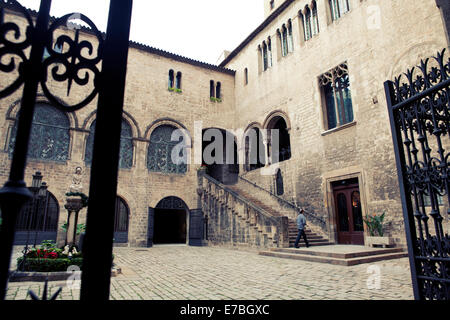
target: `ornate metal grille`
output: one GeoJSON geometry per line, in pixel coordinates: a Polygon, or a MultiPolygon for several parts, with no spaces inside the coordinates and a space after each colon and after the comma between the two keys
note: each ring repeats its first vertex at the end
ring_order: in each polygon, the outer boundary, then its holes
{"type": "Polygon", "coordinates": [[[33,129],[37,92],[39,87],[52,105],[65,112],[72,112],[80,109],[92,102],[98,95],[97,124],[92,162],[86,232],[86,239],[83,243],[83,269],[80,298],[84,300],[100,299],[107,300],[109,296],[114,219],[113,215],[116,195],[120,144],[120,130],[123,107],[132,5],[132,0],[110,0],[107,30],[105,35],[99,32],[93,22],[83,14],[71,13],[56,19],[50,19],[51,0],[41,0],[38,13],[25,9],[17,0],[0,0],[0,69],[3,85],[0,89],[0,99],[10,96],[23,87],[21,110],[18,115],[9,179],[0,190],[0,202],[3,220],[0,230],[0,299],[5,299],[16,223],[22,207],[33,196],[24,183],[25,168],[28,154],[35,154],[33,150],[29,151],[29,141],[37,137],[44,142],[44,149],[35,152],[40,158],[63,160],[66,156],[53,145],[66,138],[59,136],[58,128],[61,124],[50,123],[54,134],[49,135],[47,122],[38,122],[38,126],[48,129],[33,129]],[[78,19],[87,24],[88,28],[71,27],[72,19],[78,19]],[[67,89],[67,98],[57,94],[64,85],[67,89]],[[94,246],[103,247],[101,255],[94,246]],[[89,33],[89,37],[84,37],[84,32],[89,33]],[[72,86],[77,86],[77,90],[72,90],[72,86]],[[100,211],[108,214],[98,215],[100,211]]]}
{"type": "MultiPolygon", "coordinates": [[[[28,157],[33,159],[63,162],[68,159],[69,153],[70,136],[69,131],[70,124],[66,115],[62,112],[51,106],[42,104],[37,104],[35,107],[35,112],[33,116],[33,120],[29,147],[28,150],[28,157]]],[[[9,153],[11,157],[13,153],[16,140],[17,130],[17,122],[16,120],[11,132],[11,138],[9,142],[9,153]]]]}
{"type": "Polygon", "coordinates": [[[168,125],[162,125],[154,130],[150,138],[150,143],[148,149],[147,166],[150,172],[160,172],[174,174],[184,174],[187,170],[187,164],[186,147],[181,148],[179,155],[172,154],[175,147],[182,141],[172,141],[172,134],[176,128],[168,125]],[[180,159],[180,163],[175,163],[173,156],[180,159]]]}
{"type": "Polygon", "coordinates": [[[445,49],[431,59],[422,60],[419,66],[408,71],[403,75],[385,83],[385,88],[387,97],[399,178],[411,266],[413,285],[416,299],[450,299],[450,242],[448,231],[448,217],[442,216],[450,213],[449,206],[449,149],[450,117],[449,109],[450,103],[450,59],[444,57],[445,49]],[[444,197],[443,202],[439,202],[439,197],[444,197]],[[443,229],[446,221],[447,228],[443,229]]]}
{"type": "MultiPolygon", "coordinates": [[[[130,126],[127,121],[123,120],[122,121],[120,145],[119,168],[131,168],[133,164],[133,149],[132,130],[130,126]]],[[[95,128],[96,124],[95,119],[91,124],[89,136],[86,143],[85,158],[85,163],[90,165],[92,161],[93,148],[95,128]]]]}

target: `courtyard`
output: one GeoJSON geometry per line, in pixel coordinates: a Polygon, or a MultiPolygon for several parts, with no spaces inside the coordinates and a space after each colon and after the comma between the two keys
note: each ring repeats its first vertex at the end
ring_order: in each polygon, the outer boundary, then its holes
{"type": "MultiPolygon", "coordinates": [[[[413,293],[408,258],[384,261],[347,267],[311,262],[262,256],[252,250],[241,250],[213,247],[191,247],[184,245],[159,245],[152,248],[130,248],[114,247],[115,263],[123,272],[111,278],[110,300],[413,300],[413,293]]],[[[40,282],[9,282],[6,300],[27,300],[31,299],[27,293],[30,288],[41,297],[44,284],[40,282]]],[[[49,293],[55,292],[59,287],[63,287],[59,300],[78,300],[80,291],[77,287],[77,282],[49,282],[49,293]]],[[[15,260],[20,254],[20,247],[15,247],[12,264],[13,269],[15,260]]]]}

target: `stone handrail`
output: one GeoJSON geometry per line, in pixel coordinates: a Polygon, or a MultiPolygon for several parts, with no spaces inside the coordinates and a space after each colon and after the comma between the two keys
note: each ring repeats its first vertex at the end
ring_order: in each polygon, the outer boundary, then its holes
{"type": "MultiPolygon", "coordinates": [[[[298,212],[301,208],[287,200],[280,197],[276,195],[270,191],[265,189],[262,187],[251,181],[250,181],[242,176],[239,176],[239,179],[249,184],[268,194],[277,200],[288,206],[294,210],[298,212]]],[[[303,209],[305,214],[309,217],[310,217],[317,221],[322,225],[325,226],[326,224],[324,220],[303,209]]]]}
{"type": "Polygon", "coordinates": [[[200,184],[202,191],[208,195],[213,197],[219,202],[224,205],[241,218],[256,228],[262,233],[272,240],[274,245],[278,247],[285,247],[289,246],[288,229],[288,217],[275,217],[263,209],[255,205],[221,183],[208,175],[204,173],[198,176],[201,179],[200,184]]]}

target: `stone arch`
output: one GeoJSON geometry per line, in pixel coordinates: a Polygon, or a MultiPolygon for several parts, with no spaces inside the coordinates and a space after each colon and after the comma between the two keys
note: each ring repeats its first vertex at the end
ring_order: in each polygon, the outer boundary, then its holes
{"type": "Polygon", "coordinates": [[[276,110],[276,111],[271,112],[266,118],[263,124],[263,128],[266,129],[270,129],[270,127],[269,126],[272,120],[277,117],[280,117],[284,119],[286,123],[288,131],[292,130],[291,129],[291,122],[289,116],[284,111],[280,110],[276,110]]]}
{"type": "Polygon", "coordinates": [[[292,154],[290,134],[291,129],[291,125],[288,116],[284,112],[280,111],[275,111],[270,114],[267,118],[265,122],[264,126],[266,130],[267,138],[267,153],[269,160],[271,164],[291,159],[292,154]],[[272,149],[276,147],[276,145],[273,140],[272,133],[273,128],[279,130],[278,133],[279,140],[278,141],[278,151],[272,149]]]}
{"type": "Polygon", "coordinates": [[[188,223],[190,216],[190,212],[189,208],[183,199],[175,196],[168,196],[158,201],[157,203],[151,211],[149,218],[149,231],[151,234],[151,244],[170,244],[175,243],[186,244],[188,239],[189,229],[188,223]]]}
{"type": "Polygon", "coordinates": [[[432,55],[434,55],[444,47],[435,41],[426,41],[410,47],[395,58],[393,63],[387,74],[387,78],[391,80],[403,73],[407,70],[420,64],[420,60],[428,58],[432,55]]]}
{"type": "MultiPolygon", "coordinates": [[[[132,115],[125,111],[123,111],[122,117],[130,126],[132,130],[132,134],[133,138],[141,138],[141,132],[139,126],[137,122],[132,115]]],[[[88,131],[89,131],[92,124],[96,119],[96,115],[97,111],[95,110],[89,114],[85,119],[81,128],[82,129],[88,131]]]]}
{"type": "Polygon", "coordinates": [[[212,127],[210,128],[204,128],[202,132],[202,165],[206,166],[208,174],[222,183],[227,184],[233,184],[237,182],[239,171],[239,163],[238,140],[234,133],[217,127],[212,127]],[[220,147],[218,144],[220,141],[216,142],[216,138],[217,130],[220,131],[222,142],[223,143],[220,147]],[[205,134],[211,134],[211,141],[204,141],[205,134]],[[229,149],[230,145],[226,142],[232,138],[233,140],[232,150],[229,149]],[[221,159],[216,152],[219,147],[223,148],[220,151],[222,155],[221,159]],[[213,159],[205,159],[205,155],[211,155],[213,159]],[[211,154],[205,152],[207,149],[211,154]],[[231,163],[231,157],[233,158],[231,163]],[[208,131],[213,130],[215,131],[208,131]]]}
{"type": "Polygon", "coordinates": [[[188,136],[188,140],[187,138],[188,143],[187,147],[190,148],[192,147],[192,136],[186,126],[184,126],[181,122],[171,118],[161,118],[154,121],[146,128],[143,138],[148,141],[150,140],[151,135],[156,128],[163,125],[169,125],[177,128],[183,130],[188,136]]]}
{"type": "MultiPolygon", "coordinates": [[[[8,109],[5,116],[6,120],[16,120],[22,99],[18,99],[11,104],[8,109]]],[[[78,118],[75,112],[70,112],[64,111],[64,112],[67,116],[69,120],[70,124],[70,128],[77,129],[79,126],[78,118]]],[[[36,104],[46,104],[54,107],[61,111],[63,111],[55,106],[42,94],[38,94],[36,98],[36,104]]]]}
{"type": "Polygon", "coordinates": [[[191,145],[190,136],[186,129],[176,125],[171,121],[159,121],[156,125],[151,127],[151,133],[149,129],[149,143],[147,147],[146,161],[146,165],[149,172],[168,174],[179,174],[183,175],[187,173],[189,169],[190,159],[190,147],[191,145]],[[181,128],[181,135],[177,135],[178,141],[173,140],[173,134],[181,128]],[[173,159],[174,153],[175,152],[177,158],[173,159]]]}

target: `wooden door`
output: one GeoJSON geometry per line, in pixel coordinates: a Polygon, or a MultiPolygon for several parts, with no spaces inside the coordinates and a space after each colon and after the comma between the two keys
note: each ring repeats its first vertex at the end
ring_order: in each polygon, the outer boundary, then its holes
{"type": "Polygon", "coordinates": [[[364,245],[364,233],[362,213],[359,188],[358,185],[352,185],[334,188],[334,194],[336,218],[337,225],[338,241],[339,244],[345,244],[364,245]]]}

